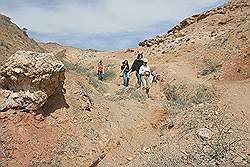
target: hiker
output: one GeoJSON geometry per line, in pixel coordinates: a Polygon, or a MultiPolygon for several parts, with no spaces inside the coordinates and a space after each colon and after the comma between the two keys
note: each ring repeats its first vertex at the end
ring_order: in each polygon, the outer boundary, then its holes
{"type": "Polygon", "coordinates": [[[143,55],[142,53],[138,53],[137,57],[134,61],[132,65],[131,69],[129,73],[131,73],[135,71],[137,80],[137,83],[140,88],[141,85],[141,75],[139,74],[139,70],[140,68],[143,64],[143,59],[142,61],[143,55]]]}
{"type": "Polygon", "coordinates": [[[104,75],[104,68],[102,60],[98,63],[97,69],[98,73],[97,72],[98,77],[98,81],[99,80],[103,81],[104,75]]]}
{"type": "Polygon", "coordinates": [[[149,97],[150,82],[151,76],[152,76],[151,74],[150,67],[148,65],[148,59],[144,58],[143,61],[143,65],[140,67],[139,72],[140,76],[141,74],[141,80],[143,85],[143,89],[146,89],[146,92],[149,97]]]}
{"type": "Polygon", "coordinates": [[[128,60],[125,60],[122,64],[121,69],[121,71],[122,69],[121,74],[123,78],[123,84],[126,88],[129,84],[129,70],[130,72],[128,60]]]}

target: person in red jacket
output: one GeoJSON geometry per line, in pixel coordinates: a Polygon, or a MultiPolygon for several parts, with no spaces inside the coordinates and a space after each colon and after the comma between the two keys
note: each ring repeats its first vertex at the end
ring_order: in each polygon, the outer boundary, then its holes
{"type": "Polygon", "coordinates": [[[98,73],[97,72],[98,77],[98,81],[99,80],[103,81],[104,75],[104,68],[102,60],[98,63],[97,69],[98,73]]]}

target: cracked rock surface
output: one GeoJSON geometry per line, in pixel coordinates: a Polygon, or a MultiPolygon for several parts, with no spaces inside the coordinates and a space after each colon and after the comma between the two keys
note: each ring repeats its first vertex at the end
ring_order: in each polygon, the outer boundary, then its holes
{"type": "Polygon", "coordinates": [[[30,110],[36,110],[42,107],[49,97],[54,94],[62,91],[63,85],[65,78],[65,72],[63,63],[56,58],[53,54],[45,53],[40,53],[28,51],[18,51],[9,58],[5,64],[1,67],[0,72],[0,110],[3,111],[12,108],[16,108],[30,110]]]}

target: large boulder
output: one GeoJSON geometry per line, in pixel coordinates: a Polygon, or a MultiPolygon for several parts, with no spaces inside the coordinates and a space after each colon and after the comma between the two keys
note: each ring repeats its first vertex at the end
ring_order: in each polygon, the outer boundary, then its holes
{"type": "Polygon", "coordinates": [[[65,78],[65,72],[63,63],[56,58],[53,54],[45,53],[39,53],[28,51],[18,51],[7,60],[7,61],[0,69],[0,111],[6,110],[12,108],[24,109],[29,110],[37,110],[42,107],[49,97],[54,94],[62,91],[65,78]]]}

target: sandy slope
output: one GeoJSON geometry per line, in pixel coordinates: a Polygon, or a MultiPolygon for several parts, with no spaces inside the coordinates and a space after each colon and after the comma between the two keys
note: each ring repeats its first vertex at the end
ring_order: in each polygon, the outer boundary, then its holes
{"type": "Polygon", "coordinates": [[[6,60],[13,54],[18,50],[26,50],[42,52],[45,51],[40,47],[39,47],[37,43],[33,40],[29,38],[25,30],[21,30],[18,26],[11,22],[9,18],[5,16],[0,14],[0,60],[1,58],[0,65],[2,65],[3,64],[5,60],[6,60]]]}

